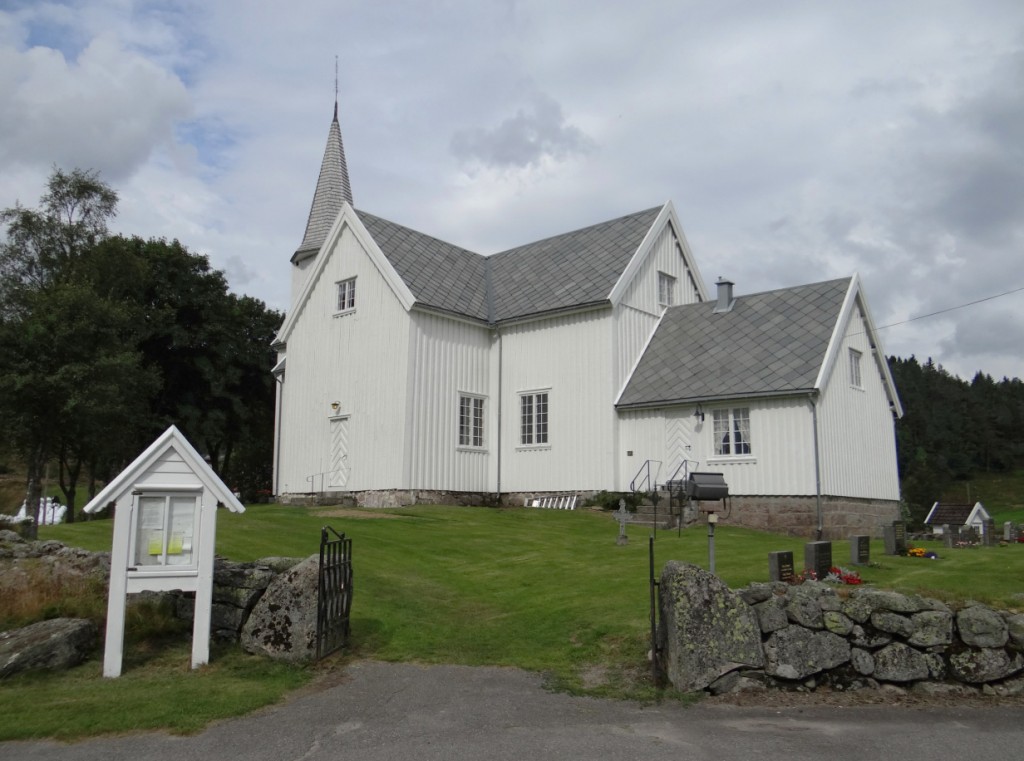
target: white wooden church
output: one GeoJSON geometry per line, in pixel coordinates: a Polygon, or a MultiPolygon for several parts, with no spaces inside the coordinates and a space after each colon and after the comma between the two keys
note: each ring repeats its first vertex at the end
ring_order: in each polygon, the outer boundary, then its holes
{"type": "Polygon", "coordinates": [[[897,516],[899,491],[893,424],[902,409],[858,276],[745,296],[724,280],[709,294],[671,202],[487,257],[354,208],[336,107],[304,237],[291,259],[292,303],[274,344],[278,352],[274,487],[283,502],[315,494],[374,505],[495,500],[522,505],[524,497],[645,489],[694,470],[723,473],[733,497],[734,518],[750,525],[805,533],[810,520],[826,536],[876,527],[897,516]]]}

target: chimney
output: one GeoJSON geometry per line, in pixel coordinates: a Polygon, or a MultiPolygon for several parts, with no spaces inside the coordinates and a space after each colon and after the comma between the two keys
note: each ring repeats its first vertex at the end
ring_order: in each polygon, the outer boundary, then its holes
{"type": "Polygon", "coordinates": [[[712,313],[725,313],[731,311],[736,302],[733,296],[733,289],[734,283],[725,279],[720,276],[716,283],[717,287],[717,302],[712,313]]]}

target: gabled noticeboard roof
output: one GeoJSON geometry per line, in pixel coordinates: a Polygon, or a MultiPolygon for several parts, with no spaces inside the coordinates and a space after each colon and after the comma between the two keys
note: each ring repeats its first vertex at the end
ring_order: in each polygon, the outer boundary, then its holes
{"type": "Polygon", "coordinates": [[[211,492],[218,502],[233,512],[244,512],[245,508],[232,492],[214,472],[210,466],[173,424],[142,453],[90,501],[82,509],[87,513],[98,512],[112,502],[116,502],[127,493],[131,492],[138,483],[155,464],[173,450],[202,484],[205,490],[211,492]]]}

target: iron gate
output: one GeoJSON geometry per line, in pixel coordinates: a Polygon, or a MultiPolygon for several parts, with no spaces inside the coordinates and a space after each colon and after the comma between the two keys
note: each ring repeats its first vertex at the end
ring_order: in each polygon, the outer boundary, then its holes
{"type": "Polygon", "coordinates": [[[353,589],[352,554],[352,540],[329,526],[323,526],[321,532],[317,612],[317,660],[339,649],[347,643],[350,632],[350,613],[353,589]]]}

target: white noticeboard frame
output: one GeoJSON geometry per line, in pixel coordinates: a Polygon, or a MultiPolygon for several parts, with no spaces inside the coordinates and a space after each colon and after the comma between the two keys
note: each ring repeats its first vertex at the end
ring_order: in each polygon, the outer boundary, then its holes
{"type": "Polygon", "coordinates": [[[144,591],[190,590],[196,593],[191,666],[196,668],[208,662],[217,511],[219,504],[234,512],[244,512],[243,506],[178,430],[173,425],[84,507],[86,513],[96,512],[113,503],[115,508],[103,673],[105,677],[119,677],[122,669],[126,595],[144,591]]]}

